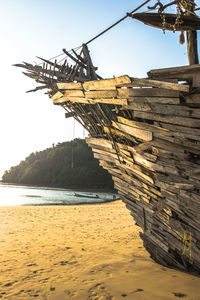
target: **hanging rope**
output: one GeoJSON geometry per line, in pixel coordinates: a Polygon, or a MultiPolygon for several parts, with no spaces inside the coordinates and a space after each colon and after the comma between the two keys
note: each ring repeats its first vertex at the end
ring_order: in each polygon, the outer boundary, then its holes
{"type": "Polygon", "coordinates": [[[72,147],[72,156],[71,167],[73,170],[74,166],[74,144],[75,130],[75,118],[73,118],[73,132],[72,147]]]}

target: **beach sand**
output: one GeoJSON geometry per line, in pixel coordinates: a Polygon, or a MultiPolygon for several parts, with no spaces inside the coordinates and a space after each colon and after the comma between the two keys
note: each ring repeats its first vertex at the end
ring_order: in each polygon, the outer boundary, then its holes
{"type": "Polygon", "coordinates": [[[180,299],[200,300],[200,278],[174,270],[166,268],[153,262],[144,248],[139,237],[140,228],[135,225],[133,220],[125,206],[121,201],[111,203],[96,205],[66,206],[46,206],[0,207],[0,299],[50,299],[54,300],[73,299],[83,300],[106,299],[140,299],[144,300],[165,299],[180,299]]]}

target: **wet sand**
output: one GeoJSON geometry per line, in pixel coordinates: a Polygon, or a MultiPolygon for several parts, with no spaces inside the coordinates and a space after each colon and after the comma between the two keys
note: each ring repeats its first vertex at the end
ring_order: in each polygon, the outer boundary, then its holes
{"type": "Polygon", "coordinates": [[[200,278],[161,266],[153,262],[143,247],[139,235],[139,227],[135,226],[133,220],[125,206],[121,201],[97,205],[63,206],[0,207],[0,299],[49,299],[53,300],[74,299],[80,300],[129,299],[139,300],[170,299],[181,299],[200,300],[200,278]]]}

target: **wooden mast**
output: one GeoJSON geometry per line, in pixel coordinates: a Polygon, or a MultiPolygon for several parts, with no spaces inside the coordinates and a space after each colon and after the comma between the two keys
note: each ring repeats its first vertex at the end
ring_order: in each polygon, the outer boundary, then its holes
{"type": "MultiPolygon", "coordinates": [[[[199,64],[198,52],[197,37],[197,31],[195,30],[191,30],[193,31],[187,31],[187,47],[188,57],[189,65],[198,64],[199,64]]],[[[195,6],[194,0],[191,0],[192,4],[190,7],[191,14],[195,13],[194,12],[194,4],[195,6]]]]}

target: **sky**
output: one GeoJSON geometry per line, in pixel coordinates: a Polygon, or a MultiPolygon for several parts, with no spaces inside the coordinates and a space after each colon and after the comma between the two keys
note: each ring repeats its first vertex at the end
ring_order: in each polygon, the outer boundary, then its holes
{"type": "MultiPolygon", "coordinates": [[[[42,150],[60,142],[67,141],[78,137],[83,138],[86,134],[76,121],[75,126],[75,131],[73,135],[73,119],[65,119],[64,111],[61,107],[53,105],[51,99],[42,91],[28,94],[25,92],[39,85],[35,82],[23,75],[21,69],[11,65],[23,62],[38,63],[37,55],[48,59],[62,53],[63,48],[69,50],[81,45],[109,26],[141,4],[144,0],[78,0],[74,1],[64,0],[0,0],[0,35],[1,39],[0,46],[1,59],[0,68],[0,83],[1,87],[0,106],[0,178],[4,171],[17,164],[31,153],[42,150]]],[[[178,33],[167,32],[163,34],[162,30],[149,27],[131,18],[128,18],[89,45],[90,52],[94,65],[98,67],[98,74],[105,78],[127,74],[134,77],[146,77],[146,72],[152,69],[184,65],[188,64],[186,44],[180,46],[178,33]]],[[[157,1],[151,0],[151,6],[157,1]]],[[[141,11],[147,11],[146,7],[141,11]]],[[[161,1],[165,3],[169,1],[161,1]]]]}

